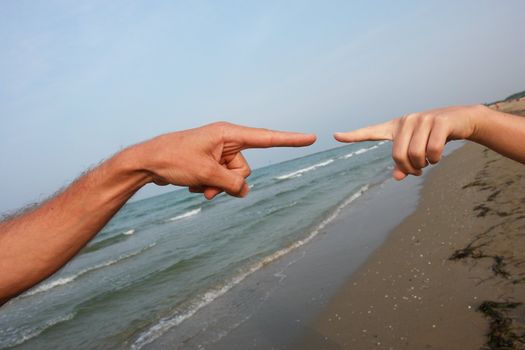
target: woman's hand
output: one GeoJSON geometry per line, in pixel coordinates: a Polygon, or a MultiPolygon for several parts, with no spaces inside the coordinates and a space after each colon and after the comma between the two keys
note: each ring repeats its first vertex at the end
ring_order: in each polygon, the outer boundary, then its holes
{"type": "Polygon", "coordinates": [[[335,139],[342,142],[356,142],[376,140],[393,140],[392,156],[395,162],[395,168],[393,172],[393,177],[400,181],[410,174],[418,176],[422,174],[422,169],[428,165],[437,163],[441,158],[446,143],[451,140],[464,139],[472,139],[476,134],[478,127],[478,121],[492,111],[481,105],[472,106],[452,107],[430,110],[425,112],[408,114],[402,117],[394,119],[385,123],[367,127],[349,132],[338,133],[334,135],[335,139]]]}

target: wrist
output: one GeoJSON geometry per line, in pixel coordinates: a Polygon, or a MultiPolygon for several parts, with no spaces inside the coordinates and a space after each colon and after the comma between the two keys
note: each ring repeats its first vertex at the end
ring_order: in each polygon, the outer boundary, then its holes
{"type": "Polygon", "coordinates": [[[473,106],[473,110],[470,116],[470,122],[472,126],[472,130],[471,134],[468,138],[468,140],[479,143],[483,139],[483,135],[486,133],[487,125],[490,125],[490,120],[495,112],[495,111],[484,105],[477,105],[473,106]]]}
{"type": "Polygon", "coordinates": [[[172,133],[159,136],[145,142],[132,146],[121,152],[128,169],[132,172],[139,174],[145,178],[146,183],[153,183],[162,186],[170,184],[176,184],[173,179],[174,169],[180,168],[181,163],[187,162],[188,154],[191,156],[191,152],[178,152],[177,147],[173,147],[175,137],[177,133],[172,133]],[[165,179],[167,174],[172,179],[165,179]]]}
{"type": "Polygon", "coordinates": [[[144,158],[141,151],[140,145],[136,145],[125,149],[117,154],[110,160],[110,164],[119,179],[127,179],[132,184],[139,187],[139,188],[153,181],[151,172],[146,168],[146,164],[144,162],[144,158]]]}

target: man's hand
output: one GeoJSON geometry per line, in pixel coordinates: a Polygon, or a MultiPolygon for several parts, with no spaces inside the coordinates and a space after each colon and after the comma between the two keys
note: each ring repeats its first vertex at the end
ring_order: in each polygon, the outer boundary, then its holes
{"type": "Polygon", "coordinates": [[[148,183],[154,182],[160,185],[172,184],[189,187],[191,191],[203,193],[209,200],[223,190],[234,196],[244,197],[249,189],[244,179],[250,175],[250,168],[240,151],[249,148],[287,147],[307,146],[315,142],[316,136],[243,127],[226,123],[214,123],[200,128],[167,134],[128,148],[108,160],[78,179],[60,194],[44,203],[39,207],[22,215],[0,223],[0,305],[54,273],[76,254],[98,233],[136,191],[148,183]]]}
{"type": "Polygon", "coordinates": [[[342,142],[356,142],[378,140],[393,140],[392,156],[395,162],[393,177],[398,180],[402,180],[409,174],[419,176],[427,165],[437,163],[441,158],[446,143],[451,140],[466,139],[485,145],[505,155],[521,162],[525,162],[525,152],[523,140],[525,133],[525,118],[518,117],[494,111],[482,105],[455,107],[445,108],[410,114],[384,123],[348,132],[334,134],[335,139],[342,142]]]}
{"type": "Polygon", "coordinates": [[[288,147],[299,147],[311,145],[316,139],[316,135],[258,129],[240,126],[224,122],[219,122],[194,129],[166,134],[144,143],[134,146],[130,150],[140,161],[141,166],[150,174],[152,182],[161,185],[171,184],[181,186],[187,186],[191,192],[203,193],[207,199],[212,199],[223,190],[232,196],[243,197],[250,191],[245,179],[250,175],[251,169],[240,151],[251,148],[288,147]]]}

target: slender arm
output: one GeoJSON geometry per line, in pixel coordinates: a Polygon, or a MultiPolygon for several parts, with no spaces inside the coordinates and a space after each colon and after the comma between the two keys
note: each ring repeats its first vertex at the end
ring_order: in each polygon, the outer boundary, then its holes
{"type": "Polygon", "coordinates": [[[474,115],[474,130],[469,140],[482,144],[505,156],[525,164],[525,117],[514,115],[493,110],[486,107],[482,107],[482,113],[474,115]]]}

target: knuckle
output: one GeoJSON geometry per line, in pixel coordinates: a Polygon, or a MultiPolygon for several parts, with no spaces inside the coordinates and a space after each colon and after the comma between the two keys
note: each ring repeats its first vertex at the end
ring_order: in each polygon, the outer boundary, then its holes
{"type": "Polygon", "coordinates": [[[430,161],[434,163],[438,162],[440,160],[443,149],[441,146],[433,145],[429,145],[428,149],[427,150],[427,156],[429,160],[430,161]]]}
{"type": "Polygon", "coordinates": [[[423,114],[425,115],[421,115],[420,118],[421,122],[428,124],[432,123],[434,119],[434,116],[431,114],[423,114]]]}
{"type": "Polygon", "coordinates": [[[401,163],[405,160],[405,156],[402,152],[394,150],[392,154],[392,156],[393,160],[397,163],[401,163]]]}
{"type": "Polygon", "coordinates": [[[223,121],[219,121],[211,123],[203,127],[208,131],[209,134],[215,136],[213,137],[223,138],[225,137],[230,127],[230,123],[223,121]]]}
{"type": "Polygon", "coordinates": [[[389,122],[391,126],[396,126],[402,124],[403,118],[404,117],[400,117],[393,119],[389,122]]]}
{"type": "Polygon", "coordinates": [[[215,167],[207,166],[203,166],[197,174],[197,176],[200,181],[198,182],[202,183],[207,182],[207,181],[215,176],[216,176],[216,169],[213,168],[215,167]]]}
{"type": "Polygon", "coordinates": [[[402,117],[402,120],[404,124],[412,124],[418,119],[419,115],[418,113],[411,113],[402,117]]]}
{"type": "Polygon", "coordinates": [[[434,144],[429,144],[427,150],[428,153],[434,155],[439,154],[443,151],[443,147],[442,145],[434,144]]]}
{"type": "Polygon", "coordinates": [[[211,124],[209,125],[211,126],[222,129],[225,128],[230,127],[232,124],[228,122],[224,121],[218,121],[211,124]]]}
{"type": "Polygon", "coordinates": [[[275,132],[272,130],[265,128],[262,129],[267,139],[266,143],[267,142],[269,144],[273,144],[275,136],[275,132]]]}
{"type": "Polygon", "coordinates": [[[434,116],[434,120],[433,121],[434,125],[444,125],[446,123],[446,119],[447,119],[446,115],[442,114],[438,114],[434,116]]]}
{"type": "Polygon", "coordinates": [[[412,160],[417,161],[418,165],[424,160],[425,155],[422,151],[414,149],[410,149],[408,154],[411,159],[412,160]]]}
{"type": "Polygon", "coordinates": [[[240,193],[244,185],[244,179],[243,179],[239,177],[236,177],[232,179],[232,189],[234,192],[235,193],[240,193]]]}

